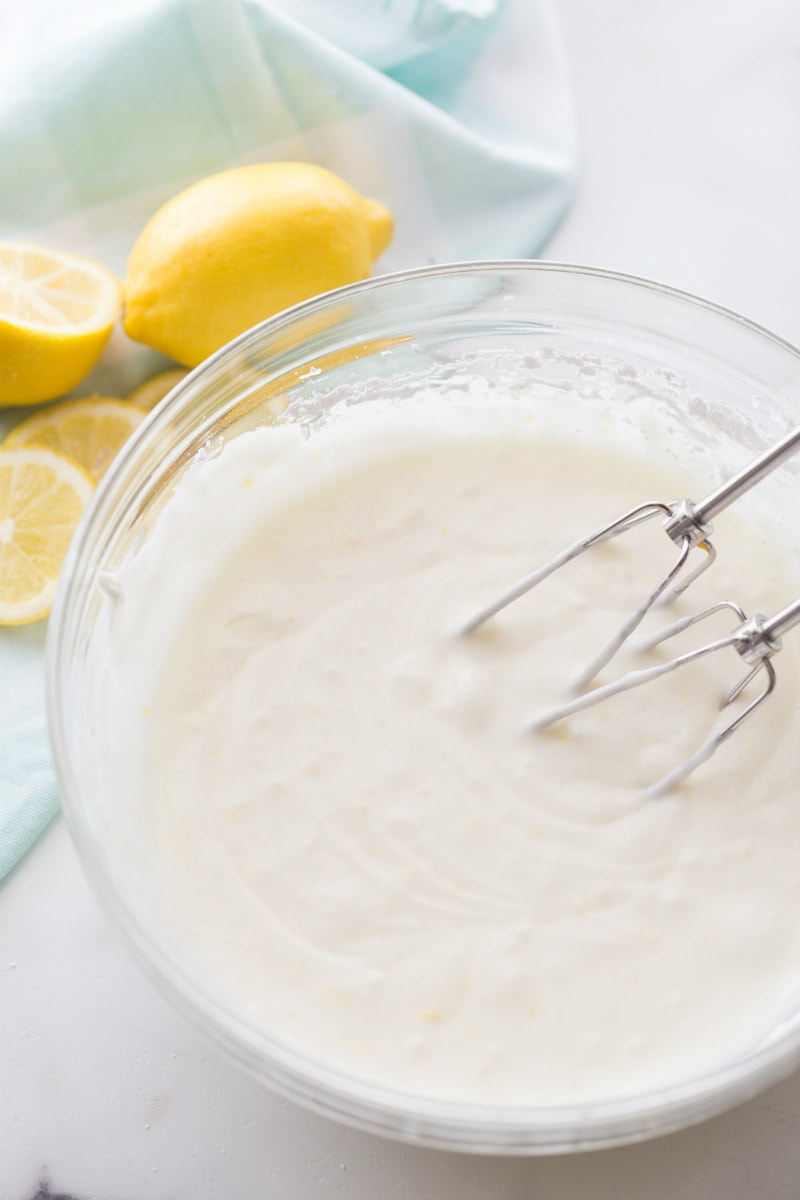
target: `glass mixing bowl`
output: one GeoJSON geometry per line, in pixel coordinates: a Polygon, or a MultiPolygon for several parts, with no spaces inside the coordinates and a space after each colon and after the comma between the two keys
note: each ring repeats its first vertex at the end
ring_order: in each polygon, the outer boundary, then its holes
{"type": "MultiPolygon", "coordinates": [[[[543,405],[559,405],[569,395],[573,421],[587,436],[605,412],[626,420],[648,454],[648,429],[669,429],[668,451],[690,461],[702,495],[792,426],[800,389],[800,355],[796,349],[735,314],[653,283],[587,268],[530,262],[494,262],[424,269],[375,279],[320,297],[255,327],[200,366],[159,405],[124,448],[98,490],[68,555],[50,626],[48,682],[52,741],[66,816],[84,865],[105,907],[161,989],[233,1060],[286,1097],[375,1133],[451,1149],[500,1153],[543,1153],[612,1145],[665,1132],[712,1115],[753,1094],[800,1064],[800,1011],[791,1012],[759,1045],[737,1053],[715,1069],[665,1089],[587,1105],[543,1108],[490,1108],[393,1091],[313,1061],[275,1035],[252,1027],[223,1000],[177,941],[159,894],[145,797],[127,796],[103,731],[113,689],[125,685],[105,667],[109,574],[148,539],[164,501],[188,469],[246,430],[265,423],[301,422],[311,431],[336,401],[369,402],[372,396],[406,396],[423,384],[437,389],[465,376],[486,376],[509,387],[536,379],[543,405]]],[[[758,488],[759,502],[787,532],[800,501],[800,465],[790,462],[758,488]]]]}

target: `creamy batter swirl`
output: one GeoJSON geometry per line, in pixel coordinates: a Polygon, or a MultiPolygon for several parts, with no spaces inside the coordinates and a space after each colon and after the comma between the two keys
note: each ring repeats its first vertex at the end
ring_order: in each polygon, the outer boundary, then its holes
{"type": "MultiPolygon", "coordinates": [[[[639,500],[693,493],[686,481],[632,454],[612,435],[590,443],[541,433],[524,405],[453,398],[399,407],[360,405],[308,439],[289,429],[247,432],[181,483],[144,552],[121,572],[118,641],[127,655],[141,778],[148,791],[168,912],[216,989],[248,1020],[331,1066],[413,1092],[496,1105],[573,1103],[617,1096],[691,1077],[763,1037],[797,990],[800,958],[797,663],[787,647],[779,691],[763,713],[673,795],[645,801],[641,789],[692,751],[713,724],[716,699],[742,671],[734,653],[573,718],[546,735],[526,734],[524,719],[564,696],[567,685],[673,554],[668,538],[654,525],[581,559],[467,639],[457,630],[484,602],[581,533],[639,500]],[[158,633],[153,633],[153,588],[159,595],[158,633]]],[[[797,586],[780,553],[729,518],[719,522],[718,542],[735,546],[675,610],[676,615],[728,594],[766,612],[787,602],[797,586]]]]}

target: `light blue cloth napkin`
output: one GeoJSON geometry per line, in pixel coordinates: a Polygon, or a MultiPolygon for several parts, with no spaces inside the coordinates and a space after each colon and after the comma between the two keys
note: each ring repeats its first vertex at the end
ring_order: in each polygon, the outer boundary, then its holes
{"type": "MultiPolygon", "coordinates": [[[[575,157],[567,79],[549,0],[176,0],[28,0],[4,9],[0,56],[0,237],[27,238],[96,257],[124,276],[127,254],[145,221],[168,198],[201,177],[244,162],[297,159],[320,163],[389,206],[397,219],[394,243],[377,268],[383,271],[459,259],[534,256],[558,222],[571,194],[575,157]]],[[[45,731],[42,623],[29,629],[0,629],[0,879],[11,869],[58,809],[57,790],[45,731]]],[[[164,363],[158,356],[128,341],[118,330],[98,367],[77,392],[122,395],[164,363]]]]}

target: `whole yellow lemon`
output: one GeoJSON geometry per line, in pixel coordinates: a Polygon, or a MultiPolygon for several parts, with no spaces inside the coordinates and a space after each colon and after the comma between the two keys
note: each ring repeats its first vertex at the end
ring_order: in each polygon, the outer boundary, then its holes
{"type": "Polygon", "coordinates": [[[203,180],[173,198],[152,217],[132,249],[124,289],[124,328],[130,336],[191,367],[254,324],[294,304],[331,289],[369,277],[372,262],[387,246],[392,236],[392,217],[383,204],[362,196],[332,172],[312,164],[287,162],[258,164],[230,170],[203,180]]]}

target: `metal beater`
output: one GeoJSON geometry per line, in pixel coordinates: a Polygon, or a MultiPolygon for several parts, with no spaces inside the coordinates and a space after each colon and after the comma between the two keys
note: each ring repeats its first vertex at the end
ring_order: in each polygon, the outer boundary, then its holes
{"type": "Polygon", "coordinates": [[[531,720],[526,727],[531,731],[540,731],[571,715],[633,688],[640,686],[710,654],[732,646],[751,668],[724,696],[720,705],[721,711],[733,703],[762,670],[766,677],[763,690],[731,722],[713,734],[687,759],[646,790],[648,795],[663,795],[708,759],[773,692],[776,682],[775,668],[770,659],[782,649],[781,636],[800,622],[800,599],[796,599],[771,618],[756,614],[748,619],[738,603],[721,601],[694,615],[681,619],[641,645],[641,649],[649,649],[719,611],[729,608],[741,621],[731,633],[657,665],[629,672],[616,681],[588,692],[531,720]]]}
{"type": "MultiPolygon", "coordinates": [[[[713,562],[717,553],[710,539],[713,518],[800,449],[800,425],[697,504],[687,498],[673,503],[650,501],[634,507],[611,522],[575,542],[482,609],[463,628],[463,634],[471,634],[492,617],[583,552],[660,515],[663,528],[679,550],[675,562],[575,681],[574,690],[581,693],[621,648],[659,598],[670,599],[686,590],[713,562]],[[707,558],[683,579],[676,582],[693,549],[702,548],[707,558]]],[[[663,794],[707,760],[775,689],[776,675],[771,659],[781,648],[780,636],[800,622],[800,598],[769,619],[757,614],[749,619],[738,604],[725,600],[671,625],[641,648],[650,648],[724,608],[733,611],[741,623],[728,635],[655,666],[630,672],[617,681],[595,689],[553,709],[529,723],[530,730],[540,730],[619,693],[644,684],[726,646],[735,648],[752,669],[722,697],[721,709],[731,704],[763,669],[766,679],[764,690],[731,722],[709,738],[692,756],[649,789],[651,794],[663,794]]]]}

